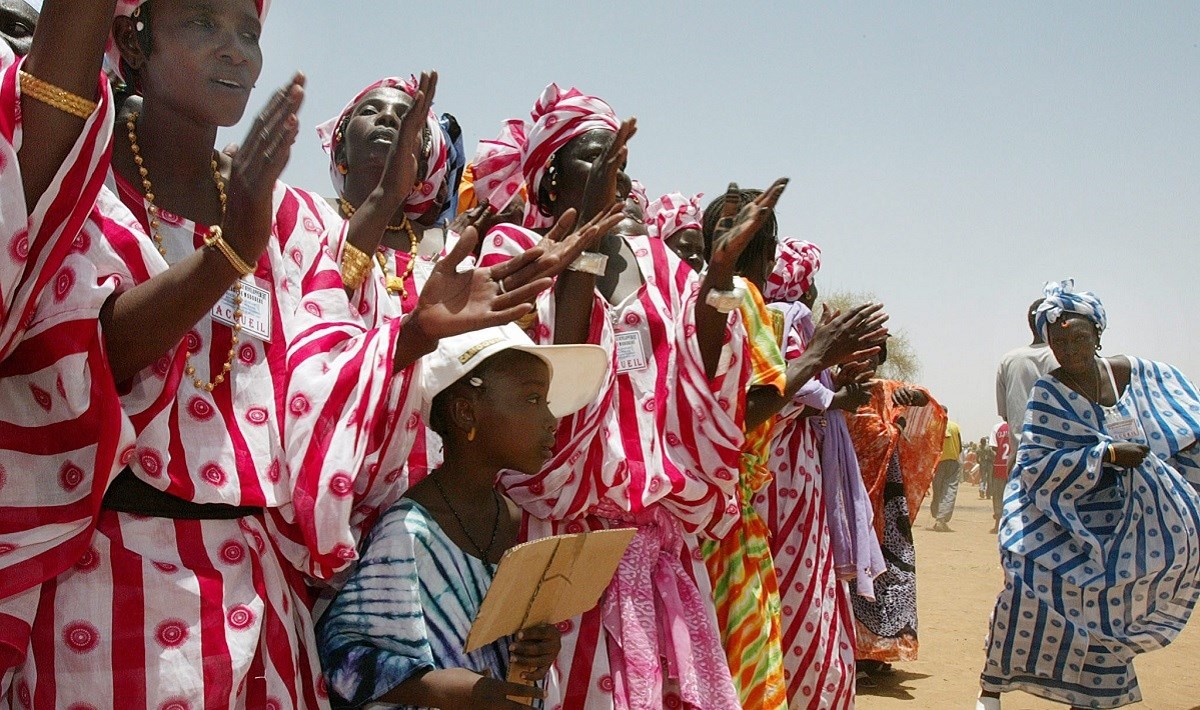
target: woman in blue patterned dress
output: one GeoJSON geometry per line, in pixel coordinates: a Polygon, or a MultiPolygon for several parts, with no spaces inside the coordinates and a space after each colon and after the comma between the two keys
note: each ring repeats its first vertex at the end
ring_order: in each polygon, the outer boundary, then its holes
{"type": "Polygon", "coordinates": [[[978,709],[998,710],[1000,693],[1018,689],[1077,708],[1115,708],[1141,700],[1132,662],[1134,655],[1166,646],[1182,630],[1200,593],[1200,399],[1194,386],[1172,366],[1127,356],[1101,357],[1097,353],[1107,317],[1099,300],[1089,292],[1075,292],[1071,280],[1046,286],[1047,298],[1037,311],[1037,325],[1061,366],[1036,382],[1027,410],[1016,465],[1006,491],[999,543],[1006,581],[993,612],[978,709]]]}
{"type": "Polygon", "coordinates": [[[494,489],[494,480],[501,469],[537,473],[554,445],[557,420],[594,400],[606,372],[608,357],[603,349],[592,345],[535,346],[518,327],[511,324],[442,340],[423,363],[425,396],[430,405],[430,427],[444,439],[445,463],[412,488],[382,516],[367,539],[359,566],[317,626],[318,648],[333,707],[356,707],[377,703],[385,707],[523,708],[506,697],[543,698],[546,691],[538,686],[506,682],[510,662],[525,669],[524,680],[545,681],[560,649],[560,634],[553,625],[535,626],[466,654],[465,641],[504,552],[517,542],[521,517],[516,504],[494,489]]]}

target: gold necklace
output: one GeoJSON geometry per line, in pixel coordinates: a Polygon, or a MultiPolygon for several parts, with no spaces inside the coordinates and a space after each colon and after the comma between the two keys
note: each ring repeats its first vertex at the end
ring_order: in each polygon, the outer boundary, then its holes
{"type": "MultiPolygon", "coordinates": [[[[419,241],[409,219],[405,217],[401,225],[388,225],[384,231],[394,233],[407,232],[410,240],[409,260],[403,276],[393,276],[389,274],[386,255],[381,251],[377,251],[376,258],[382,270],[385,280],[387,291],[391,294],[399,293],[402,300],[407,298],[406,280],[412,275],[418,255],[419,241]]],[[[346,200],[339,197],[339,204],[344,216],[348,219],[354,215],[357,209],[346,200]]]]}
{"type": "MultiPolygon", "coordinates": [[[[146,200],[151,235],[158,251],[165,259],[166,254],[160,229],[159,209],[156,205],[152,185],[137,141],[136,124],[140,114],[132,111],[128,116],[126,124],[132,153],[141,178],[146,200]]],[[[231,346],[221,372],[209,383],[195,377],[196,368],[191,364],[191,352],[186,353],[185,374],[192,379],[195,388],[210,393],[225,380],[232,367],[232,363],[236,355],[236,347],[239,342],[242,296],[242,283],[240,278],[232,285],[234,307],[231,346]]],[[[211,164],[221,206],[222,218],[226,213],[227,198],[224,179],[220,173],[219,164],[214,154],[211,164]]]]}

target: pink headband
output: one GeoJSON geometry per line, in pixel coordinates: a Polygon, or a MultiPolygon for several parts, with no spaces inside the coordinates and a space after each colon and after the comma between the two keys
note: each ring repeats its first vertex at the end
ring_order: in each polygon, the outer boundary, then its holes
{"type": "MultiPolygon", "coordinates": [[[[107,43],[105,60],[109,68],[123,80],[125,79],[121,72],[121,56],[111,35],[107,43]]],[[[135,11],[149,0],[117,0],[115,13],[115,17],[126,16],[132,16],[135,11]]],[[[260,23],[265,23],[271,4],[271,0],[255,0],[256,7],[260,23]]]]}
{"type": "MultiPolygon", "coordinates": [[[[448,173],[448,150],[440,124],[435,114],[430,110],[427,120],[427,129],[431,138],[431,148],[427,171],[418,188],[412,192],[405,202],[405,214],[411,219],[417,219],[426,213],[433,205],[448,173]]],[[[418,89],[415,77],[406,80],[395,77],[388,77],[371,84],[356,95],[337,116],[319,125],[316,130],[324,150],[330,158],[330,175],[334,186],[340,197],[344,191],[345,177],[339,170],[335,157],[342,138],[338,130],[344,120],[371,91],[385,87],[397,88],[414,97],[418,89]]]]}
{"type": "Polygon", "coordinates": [[[792,237],[783,237],[778,241],[775,267],[767,282],[763,295],[767,301],[780,302],[796,302],[811,287],[813,276],[819,271],[821,263],[820,259],[821,251],[815,244],[792,237]]]}
{"type": "Polygon", "coordinates": [[[646,213],[646,220],[650,236],[665,240],[677,232],[687,229],[702,229],[700,201],[704,193],[700,193],[689,199],[679,192],[663,195],[648,206],[646,213]]]}

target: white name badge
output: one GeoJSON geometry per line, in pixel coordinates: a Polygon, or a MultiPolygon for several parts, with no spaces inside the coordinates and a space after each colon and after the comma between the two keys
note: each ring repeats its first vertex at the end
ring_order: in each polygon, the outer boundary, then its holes
{"type": "Polygon", "coordinates": [[[641,333],[637,331],[616,333],[617,367],[618,374],[647,368],[647,362],[643,346],[641,333]]]}
{"type": "MultiPolygon", "coordinates": [[[[241,333],[250,335],[264,342],[271,341],[271,296],[270,292],[252,283],[241,281],[241,316],[239,322],[241,326],[241,333]]],[[[212,310],[212,318],[231,327],[235,324],[234,313],[239,308],[234,302],[235,292],[231,289],[225,293],[212,310]]]]}
{"type": "Polygon", "coordinates": [[[1144,438],[1140,424],[1135,418],[1129,417],[1123,417],[1106,423],[1106,427],[1108,432],[1114,439],[1127,441],[1137,439],[1144,438]]]}

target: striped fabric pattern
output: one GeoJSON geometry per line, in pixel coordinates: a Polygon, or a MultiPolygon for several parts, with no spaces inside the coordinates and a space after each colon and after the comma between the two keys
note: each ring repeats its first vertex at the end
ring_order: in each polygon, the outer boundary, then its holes
{"type": "Polygon", "coordinates": [[[334,706],[359,707],[383,695],[422,670],[465,668],[478,672],[491,671],[494,678],[504,679],[507,675],[509,638],[502,638],[467,655],[463,650],[469,632],[497,568],[460,550],[421,505],[405,497],[385,512],[367,538],[365,551],[355,571],[317,626],[318,648],[334,706]]]}
{"type": "MultiPolygon", "coordinates": [[[[565,682],[562,699],[548,698],[547,708],[649,708],[674,707],[735,708],[739,705],[715,625],[710,584],[696,536],[722,537],[740,516],[737,500],[737,469],[744,438],[741,422],[749,370],[740,313],[732,313],[716,377],[707,378],[694,334],[699,282],[696,274],[658,239],[626,237],[646,284],[622,303],[610,304],[597,292],[588,340],[613,350],[614,364],[598,401],[559,421],[553,457],[536,476],[502,471],[499,484],[525,512],[526,537],[620,527],[639,529],[599,607],[561,625],[563,648],[556,665],[565,682]],[[629,333],[638,333],[647,366],[617,373],[615,339],[629,333]]],[[[541,236],[514,225],[499,225],[484,240],[480,264],[491,267],[535,245],[541,236]]],[[[535,342],[553,342],[554,300],[552,290],[538,299],[538,320],[529,331],[535,342]]]]}
{"type": "Polygon", "coordinates": [[[1048,374],[1036,383],[1028,406],[1016,466],[1006,491],[1000,543],[1006,582],[994,609],[982,687],[997,691],[1020,689],[1056,701],[1085,707],[1110,708],[1137,702],[1141,697],[1132,663],[1134,655],[1167,646],[1185,625],[1200,594],[1200,409],[1200,397],[1192,384],[1174,367],[1131,357],[1131,381],[1112,412],[1094,404],[1048,374]],[[1106,427],[1115,419],[1133,416],[1140,424],[1144,435],[1134,440],[1152,449],[1141,466],[1122,470],[1103,464],[1106,448],[1113,440],[1106,427]]]}
{"type": "MultiPolygon", "coordinates": [[[[0,52],[0,254],[0,668],[19,663],[25,655],[36,610],[39,585],[70,568],[89,546],[104,489],[130,452],[135,431],[122,411],[106,362],[97,318],[104,301],[122,284],[113,277],[114,257],[104,244],[104,222],[92,208],[108,170],[114,109],[106,78],[98,76],[98,104],[54,178],[30,214],[26,207],[19,155],[24,134],[20,106],[19,68],[5,44],[0,52]]],[[[0,681],[0,705],[9,688],[7,681],[0,681]]]]}
{"type": "MultiPolygon", "coordinates": [[[[806,407],[803,390],[779,413],[770,447],[771,483],[754,495],[754,503],[770,530],[771,554],[774,560],[780,593],[783,659],[789,708],[817,710],[851,710],[855,702],[855,654],[854,621],[848,588],[837,572],[828,516],[826,471],[821,458],[821,436],[827,433],[825,416],[800,417],[806,407]]],[[[786,334],[784,356],[788,361],[802,355],[804,319],[796,318],[786,334]]],[[[868,536],[875,538],[867,522],[868,536]]]]}
{"type": "MultiPolygon", "coordinates": [[[[66,707],[78,701],[130,708],[176,706],[307,708],[327,706],[313,638],[309,581],[328,578],[355,559],[359,530],[395,500],[385,466],[363,469],[365,455],[392,436],[399,469],[407,453],[408,429],[397,426],[417,408],[417,388],[408,386],[417,367],[394,374],[393,355],[399,321],[369,331],[350,310],[337,266],[320,246],[324,230],[342,223],[320,197],[278,183],[274,194],[274,234],[250,279],[270,293],[271,340],[267,343],[243,332],[228,382],[207,394],[182,377],[186,350],[199,378],[210,379],[230,348],[232,329],[205,316],[176,349],[135,377],[120,401],[137,431],[137,442],[126,462],[140,479],[187,501],[264,507],[262,513],[232,521],[176,521],[102,512],[96,532],[71,569],[42,587],[32,631],[32,653],[13,679],[15,697],[30,696],[34,708],[66,707]]],[[[158,214],[168,258],[165,262],[147,235],[145,205],[139,191],[116,179],[120,197],[103,189],[97,203],[104,220],[103,242],[117,255],[121,284],[141,283],[202,246],[206,228],[164,210],[158,214]]]]}
{"type": "MultiPolygon", "coordinates": [[[[702,549],[711,579],[718,623],[733,679],[743,706],[766,709],[788,707],[784,674],[778,581],[770,547],[770,530],[752,503],[755,493],[770,483],[770,445],[774,422],[768,421],[746,434],[739,477],[740,517],[731,532],[720,539],[703,541],[702,549]]],[[[777,341],[772,317],[756,287],[751,283],[738,278],[739,285],[746,289],[746,297],[740,309],[747,333],[748,352],[752,372],[748,387],[771,387],[782,393],[786,386],[786,366],[777,341]]]]}

